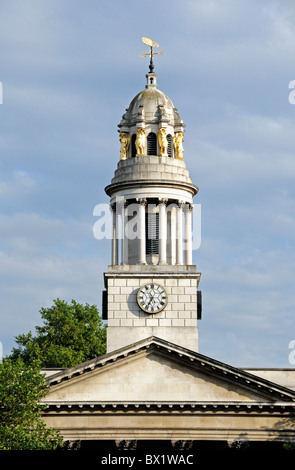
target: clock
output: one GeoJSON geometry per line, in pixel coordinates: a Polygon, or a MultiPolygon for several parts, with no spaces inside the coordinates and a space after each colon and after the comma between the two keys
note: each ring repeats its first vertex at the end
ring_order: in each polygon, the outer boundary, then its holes
{"type": "Polygon", "coordinates": [[[161,311],[166,307],[168,300],[168,296],[166,291],[163,287],[158,284],[154,283],[149,283],[139,288],[137,295],[137,301],[139,306],[144,312],[152,314],[157,313],[161,311]]]}

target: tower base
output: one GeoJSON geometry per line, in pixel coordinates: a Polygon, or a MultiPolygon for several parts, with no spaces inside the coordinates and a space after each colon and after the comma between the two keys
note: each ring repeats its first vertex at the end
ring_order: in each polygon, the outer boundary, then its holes
{"type": "Polygon", "coordinates": [[[191,266],[185,271],[183,265],[181,271],[172,271],[154,272],[149,269],[145,272],[131,271],[112,271],[104,274],[106,293],[106,305],[107,313],[103,317],[108,319],[107,338],[107,353],[152,336],[155,336],[196,352],[198,351],[198,330],[197,325],[198,315],[197,292],[200,276],[195,270],[195,266],[191,266]],[[140,307],[137,301],[137,293],[139,288],[144,285],[153,282],[161,285],[166,291],[168,298],[167,306],[158,313],[146,313],[140,307]]]}

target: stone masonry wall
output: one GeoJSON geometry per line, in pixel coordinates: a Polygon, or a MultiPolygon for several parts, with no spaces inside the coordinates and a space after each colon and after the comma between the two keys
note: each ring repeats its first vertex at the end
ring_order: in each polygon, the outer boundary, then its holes
{"type": "Polygon", "coordinates": [[[150,336],[157,336],[193,350],[197,351],[197,294],[198,276],[184,273],[173,278],[162,276],[158,274],[139,276],[135,274],[129,277],[125,274],[107,278],[108,302],[108,328],[107,332],[108,342],[108,352],[150,336]],[[154,282],[164,286],[168,295],[168,303],[164,310],[155,314],[148,314],[141,310],[137,303],[137,292],[139,287],[150,282],[154,282]]]}

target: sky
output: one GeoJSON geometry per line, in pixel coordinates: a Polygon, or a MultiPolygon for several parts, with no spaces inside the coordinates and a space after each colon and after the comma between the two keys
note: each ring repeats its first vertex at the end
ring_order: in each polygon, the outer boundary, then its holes
{"type": "Polygon", "coordinates": [[[119,160],[118,124],[134,96],[145,88],[148,59],[139,57],[147,48],[141,41],[142,36],[153,38],[165,53],[155,59],[158,88],[169,96],[185,123],[184,158],[192,180],[200,188],[194,203],[201,204],[201,245],[193,254],[193,262],[202,274],[199,287],[203,297],[203,317],[199,324],[199,352],[237,367],[295,367],[290,361],[290,342],[295,340],[295,184],[295,105],[291,103],[289,83],[295,79],[295,1],[255,0],[151,0],[108,0],[0,0],[0,80],[3,90],[0,108],[0,341],[6,356],[15,345],[15,336],[35,331],[35,326],[42,324],[40,308],[51,306],[55,298],[97,305],[100,311],[103,275],[111,261],[111,240],[98,240],[93,236],[94,206],[109,202],[104,189],[110,182],[119,160]]]}

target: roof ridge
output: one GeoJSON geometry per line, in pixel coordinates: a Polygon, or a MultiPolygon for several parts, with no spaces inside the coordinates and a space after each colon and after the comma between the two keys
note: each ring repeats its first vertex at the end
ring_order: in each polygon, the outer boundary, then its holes
{"type": "Polygon", "coordinates": [[[252,389],[255,388],[256,392],[263,395],[267,394],[274,402],[277,396],[281,399],[295,401],[295,391],[282,386],[278,384],[235,367],[204,355],[163,339],[156,336],[151,336],[121,348],[72,367],[51,375],[46,378],[47,385],[50,386],[56,385],[65,380],[67,380],[91,371],[97,368],[124,358],[132,354],[136,354],[141,350],[148,349],[159,350],[160,348],[170,354],[172,353],[176,355],[180,358],[187,359],[191,366],[194,362],[206,373],[210,372],[216,376],[220,376],[225,377],[232,382],[237,382],[240,386],[252,389]]]}

